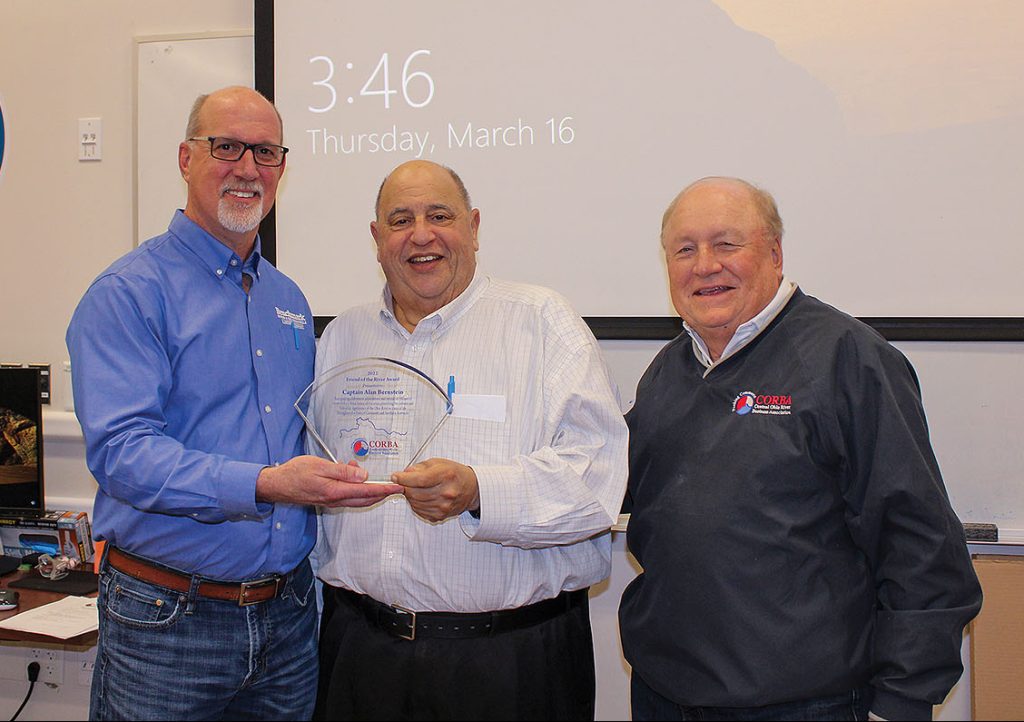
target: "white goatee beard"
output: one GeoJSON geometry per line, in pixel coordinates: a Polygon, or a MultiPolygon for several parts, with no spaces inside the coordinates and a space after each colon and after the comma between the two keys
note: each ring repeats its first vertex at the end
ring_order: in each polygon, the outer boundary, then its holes
{"type": "MultiPolygon", "coordinates": [[[[246,207],[239,209],[233,203],[230,196],[225,195],[226,187],[221,189],[221,195],[218,205],[218,220],[223,227],[233,232],[240,233],[248,233],[258,227],[264,215],[262,202],[259,206],[246,207]]],[[[235,190],[251,191],[258,193],[262,199],[263,189],[261,183],[241,184],[235,182],[230,187],[235,190]]]]}

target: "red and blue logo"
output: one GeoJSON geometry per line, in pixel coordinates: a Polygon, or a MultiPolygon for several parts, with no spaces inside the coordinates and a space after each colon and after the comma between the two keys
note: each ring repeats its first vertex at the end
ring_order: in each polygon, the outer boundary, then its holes
{"type": "Polygon", "coordinates": [[[735,398],[733,404],[733,412],[742,416],[748,414],[753,410],[755,405],[756,395],[752,392],[747,391],[742,393],[735,398]]]}
{"type": "Polygon", "coordinates": [[[352,446],[352,450],[356,456],[361,458],[367,456],[370,451],[370,447],[368,443],[365,439],[360,438],[355,440],[352,446]]]}
{"type": "Polygon", "coordinates": [[[732,413],[742,416],[750,414],[762,414],[774,416],[787,416],[792,414],[793,403],[792,394],[763,394],[746,391],[739,394],[732,403],[732,413]]]}

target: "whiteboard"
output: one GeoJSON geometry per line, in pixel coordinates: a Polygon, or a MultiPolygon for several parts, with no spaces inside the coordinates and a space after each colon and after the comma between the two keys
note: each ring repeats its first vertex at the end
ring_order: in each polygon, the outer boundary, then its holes
{"type": "Polygon", "coordinates": [[[177,147],[184,138],[188,115],[196,96],[230,85],[253,87],[253,31],[230,31],[222,33],[208,33],[179,36],[136,37],[135,192],[135,245],[166,231],[174,209],[183,208],[186,200],[186,186],[180,175],[177,164],[177,147]]]}

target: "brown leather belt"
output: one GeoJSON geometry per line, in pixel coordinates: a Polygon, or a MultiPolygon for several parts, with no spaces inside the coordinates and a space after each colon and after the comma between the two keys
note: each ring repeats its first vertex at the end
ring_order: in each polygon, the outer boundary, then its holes
{"type": "MultiPolygon", "coordinates": [[[[148,561],[110,546],[106,554],[107,563],[116,570],[139,580],[183,593],[188,593],[192,585],[192,576],[148,561]]],[[[265,578],[244,582],[225,582],[204,580],[199,583],[197,592],[200,596],[217,600],[236,602],[242,607],[274,599],[284,586],[284,576],[274,575],[265,578]]]]}

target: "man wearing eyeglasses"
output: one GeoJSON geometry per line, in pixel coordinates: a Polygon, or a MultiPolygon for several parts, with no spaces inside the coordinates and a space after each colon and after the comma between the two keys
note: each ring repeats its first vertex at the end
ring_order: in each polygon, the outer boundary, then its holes
{"type": "Polygon", "coordinates": [[[303,454],[303,425],[291,404],[312,380],[314,344],[311,310],[297,286],[262,257],[257,228],[273,205],[286,157],[280,118],[272,104],[250,88],[230,87],[196,99],[178,154],[179,168],[188,188],[186,208],[175,212],[167,232],[146,242],[111,265],[91,284],[75,312],[66,337],[72,360],[76,412],[85,436],[88,465],[99,483],[94,509],[94,536],[106,542],[100,589],[100,634],[90,709],[91,719],[302,719],[311,716],[317,677],[313,580],[307,557],[317,534],[313,506],[365,506],[401,489],[393,485],[364,485],[365,471],[303,454]]]}

